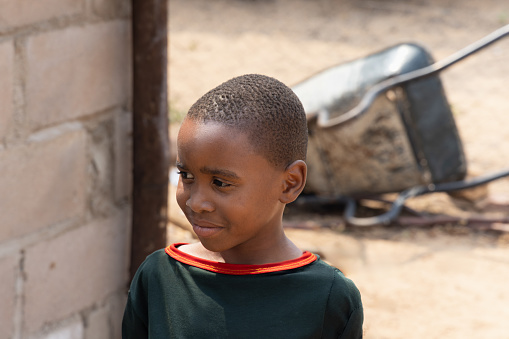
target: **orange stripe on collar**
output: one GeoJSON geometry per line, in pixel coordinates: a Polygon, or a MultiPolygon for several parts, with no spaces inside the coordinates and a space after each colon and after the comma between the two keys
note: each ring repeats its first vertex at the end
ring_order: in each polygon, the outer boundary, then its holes
{"type": "Polygon", "coordinates": [[[305,266],[317,260],[316,255],[307,251],[306,251],[298,258],[281,262],[258,265],[248,265],[221,263],[196,257],[183,252],[178,249],[178,246],[186,244],[184,243],[176,243],[165,248],[165,252],[171,257],[180,262],[186,264],[213,272],[232,275],[244,275],[259,274],[289,270],[305,266]]]}

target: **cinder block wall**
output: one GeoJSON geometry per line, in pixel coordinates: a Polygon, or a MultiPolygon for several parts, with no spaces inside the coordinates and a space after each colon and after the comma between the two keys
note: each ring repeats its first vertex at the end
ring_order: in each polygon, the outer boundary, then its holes
{"type": "Polygon", "coordinates": [[[0,339],[43,338],[95,339],[120,338],[120,326],[128,279],[131,177],[131,67],[130,1],[123,0],[1,0],[0,5],[0,339]]]}

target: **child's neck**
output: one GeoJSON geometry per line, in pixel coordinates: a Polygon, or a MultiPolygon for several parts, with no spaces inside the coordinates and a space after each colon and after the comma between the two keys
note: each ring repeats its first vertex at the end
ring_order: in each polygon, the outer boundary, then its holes
{"type": "Polygon", "coordinates": [[[206,249],[200,242],[192,244],[180,246],[179,249],[186,253],[203,259],[220,262],[235,264],[260,265],[260,264],[275,263],[295,259],[301,256],[303,252],[285,236],[284,237],[278,246],[271,245],[266,248],[253,249],[253,248],[248,249],[244,248],[240,249],[234,248],[224,252],[213,252],[206,249]]]}
{"type": "Polygon", "coordinates": [[[302,255],[302,251],[285,236],[284,238],[275,245],[274,244],[270,245],[265,248],[242,248],[241,250],[231,249],[230,251],[222,252],[221,255],[225,262],[236,264],[246,264],[257,265],[271,263],[275,263],[293,259],[300,257],[302,255]]]}

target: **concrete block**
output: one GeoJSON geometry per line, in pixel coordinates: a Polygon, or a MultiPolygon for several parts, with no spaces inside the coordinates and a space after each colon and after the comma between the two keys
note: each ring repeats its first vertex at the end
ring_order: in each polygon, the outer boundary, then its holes
{"type": "Polygon", "coordinates": [[[130,10],[130,2],[122,0],[92,0],[92,9],[95,14],[104,17],[119,17],[124,16],[129,14],[130,10]]]}
{"type": "Polygon", "coordinates": [[[109,307],[110,313],[109,311],[110,327],[111,331],[110,332],[111,336],[110,339],[121,339],[122,337],[121,328],[123,315],[127,299],[127,287],[125,290],[121,290],[116,294],[111,297],[109,301],[109,307]]]}
{"type": "Polygon", "coordinates": [[[77,27],[72,27],[29,37],[27,43],[27,73],[26,98],[27,118],[32,128],[36,129],[52,124],[85,116],[118,105],[125,104],[130,95],[129,91],[131,75],[130,50],[130,28],[127,21],[115,21],[77,27]]]}
{"type": "Polygon", "coordinates": [[[127,210],[107,219],[92,222],[76,229],[71,230],[51,240],[42,241],[26,250],[25,271],[26,275],[25,290],[25,330],[30,333],[38,330],[45,324],[63,319],[79,311],[100,303],[109,295],[119,290],[125,289],[128,278],[128,265],[129,261],[128,250],[130,225],[127,210]]]}
{"type": "Polygon", "coordinates": [[[124,199],[130,195],[132,190],[132,113],[122,112],[115,117],[114,146],[114,168],[114,188],[115,200],[118,201],[124,199]]]}
{"type": "Polygon", "coordinates": [[[91,193],[91,211],[94,216],[103,217],[109,215],[114,208],[113,195],[113,144],[114,124],[112,120],[104,120],[94,126],[89,127],[91,138],[91,142],[89,148],[92,162],[91,193]]]}
{"type": "Polygon", "coordinates": [[[102,308],[95,310],[90,313],[86,322],[85,335],[84,339],[113,339],[110,335],[109,312],[108,308],[102,308]]]}
{"type": "Polygon", "coordinates": [[[126,289],[109,296],[106,301],[105,306],[94,310],[87,315],[85,322],[85,339],[121,339],[121,326],[123,314],[127,298],[127,286],[126,289]]]}
{"type": "Polygon", "coordinates": [[[84,130],[73,130],[62,134],[58,136],[21,146],[0,150],[0,210],[5,212],[0,213],[0,241],[27,234],[42,228],[75,216],[84,215],[86,204],[87,185],[86,158],[86,136],[84,130]]]}
{"type": "Polygon", "coordinates": [[[24,0],[22,1],[2,1],[0,4],[0,29],[4,29],[23,26],[62,16],[70,15],[78,13],[84,9],[84,0],[24,0]]]}
{"type": "Polygon", "coordinates": [[[7,41],[9,42],[0,43],[0,106],[0,142],[4,137],[12,123],[13,115],[13,85],[14,81],[13,77],[14,63],[14,47],[12,41],[7,41]]]}
{"type": "Polygon", "coordinates": [[[78,319],[72,322],[72,323],[64,325],[57,329],[50,332],[50,333],[40,336],[35,337],[38,339],[83,339],[83,335],[84,331],[83,323],[78,319]]]}
{"type": "Polygon", "coordinates": [[[0,258],[0,334],[0,338],[11,338],[14,331],[14,318],[16,303],[16,281],[18,277],[18,271],[19,269],[18,264],[19,260],[18,255],[12,255],[10,256],[0,258]]]}

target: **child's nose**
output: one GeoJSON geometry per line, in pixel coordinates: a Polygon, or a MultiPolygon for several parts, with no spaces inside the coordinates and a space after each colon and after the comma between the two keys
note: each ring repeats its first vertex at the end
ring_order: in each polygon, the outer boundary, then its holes
{"type": "Polygon", "coordinates": [[[193,192],[186,201],[186,206],[190,208],[193,212],[198,213],[207,212],[211,212],[214,210],[214,206],[212,202],[206,196],[203,192],[199,192],[198,190],[194,192],[193,192]]]}

